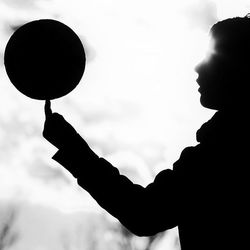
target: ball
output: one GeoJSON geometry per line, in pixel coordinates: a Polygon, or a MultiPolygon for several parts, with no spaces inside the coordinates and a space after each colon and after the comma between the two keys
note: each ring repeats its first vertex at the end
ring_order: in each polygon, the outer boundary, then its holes
{"type": "Polygon", "coordinates": [[[20,92],[29,97],[40,100],[52,100],[63,96],[69,93],[77,86],[81,79],[85,69],[86,58],[84,48],[81,41],[75,32],[66,25],[58,21],[50,19],[40,19],[25,24],[16,30],[10,38],[6,46],[4,56],[4,62],[7,74],[11,82],[20,92]]]}

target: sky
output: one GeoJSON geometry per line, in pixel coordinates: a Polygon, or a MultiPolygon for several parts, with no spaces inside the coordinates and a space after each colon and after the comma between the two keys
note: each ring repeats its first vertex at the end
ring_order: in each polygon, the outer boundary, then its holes
{"type": "MultiPolygon", "coordinates": [[[[145,186],[151,182],[160,170],[171,167],[186,146],[197,144],[195,134],[198,128],[213,115],[214,111],[203,108],[199,102],[198,86],[196,82],[197,75],[194,70],[195,65],[206,56],[209,38],[209,29],[217,21],[236,16],[245,16],[250,10],[250,1],[242,0],[176,0],[172,1],[166,0],[70,0],[0,0],[0,179],[0,215],[10,214],[13,209],[15,228],[19,237],[9,248],[15,250],[27,249],[29,234],[34,239],[32,249],[79,249],[82,243],[71,237],[76,227],[81,227],[88,212],[96,219],[94,224],[88,224],[98,228],[98,223],[107,226],[105,213],[85,191],[79,188],[71,175],[50,158],[57,150],[42,138],[44,118],[43,108],[44,102],[31,99],[18,92],[8,79],[3,62],[4,49],[8,40],[15,29],[27,22],[44,18],[56,19],[68,25],[78,34],[85,48],[87,61],[83,78],[77,87],[68,95],[52,101],[52,109],[65,117],[86,140],[94,151],[108,160],[135,182],[145,186]],[[68,242],[63,245],[59,243],[58,232],[63,234],[63,229],[68,226],[70,230],[68,242]],[[44,240],[40,239],[40,233],[44,231],[44,240]],[[24,223],[30,218],[30,224],[24,223]],[[48,224],[53,229],[50,233],[48,224]]],[[[154,249],[177,249],[169,237],[161,241],[154,249]]],[[[87,230],[82,228],[83,234],[87,235],[87,230]]],[[[110,244],[116,244],[111,236],[110,244]]]]}

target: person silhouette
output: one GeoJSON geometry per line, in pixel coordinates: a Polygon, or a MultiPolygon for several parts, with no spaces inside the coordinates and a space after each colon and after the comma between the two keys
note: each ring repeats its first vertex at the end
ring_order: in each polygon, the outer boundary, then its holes
{"type": "Polygon", "coordinates": [[[154,181],[145,187],[133,183],[125,176],[120,174],[118,170],[107,161],[93,152],[86,142],[66,120],[60,115],[51,111],[50,101],[46,101],[45,108],[46,119],[44,126],[43,136],[59,149],[52,158],[73,174],[80,186],[89,192],[98,204],[119,220],[126,228],[136,235],[141,236],[149,236],[178,226],[181,250],[223,249],[244,249],[248,242],[247,232],[249,207],[248,202],[249,188],[248,159],[249,123],[248,115],[249,109],[248,99],[250,55],[250,20],[247,16],[226,19],[214,24],[210,30],[211,40],[211,49],[207,58],[202,61],[195,69],[198,74],[197,82],[199,85],[200,101],[203,106],[217,111],[211,119],[201,126],[196,135],[198,144],[184,149],[172,169],[166,169],[162,171],[155,177],[154,181]]]}

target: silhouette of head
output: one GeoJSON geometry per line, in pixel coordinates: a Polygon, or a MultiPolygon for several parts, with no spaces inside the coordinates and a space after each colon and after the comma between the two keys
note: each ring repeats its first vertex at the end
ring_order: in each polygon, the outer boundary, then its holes
{"type": "Polygon", "coordinates": [[[248,14],[246,17],[237,17],[224,20],[217,23],[210,29],[211,40],[211,44],[208,58],[204,59],[201,63],[197,65],[195,69],[199,76],[198,77],[197,82],[200,86],[199,91],[201,95],[201,103],[204,107],[217,110],[229,109],[241,107],[246,107],[248,96],[248,92],[250,81],[250,19],[248,14]]]}

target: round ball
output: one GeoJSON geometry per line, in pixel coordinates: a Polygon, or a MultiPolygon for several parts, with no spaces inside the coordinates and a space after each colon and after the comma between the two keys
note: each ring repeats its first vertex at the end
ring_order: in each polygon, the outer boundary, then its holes
{"type": "Polygon", "coordinates": [[[77,86],[81,79],[84,72],[86,59],[83,45],[78,37],[73,30],[61,22],[49,19],[43,19],[30,22],[22,26],[16,30],[9,40],[5,49],[4,60],[6,71],[13,85],[22,93],[31,98],[42,100],[50,100],[61,97],[69,93],[77,86]]]}

